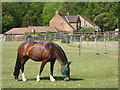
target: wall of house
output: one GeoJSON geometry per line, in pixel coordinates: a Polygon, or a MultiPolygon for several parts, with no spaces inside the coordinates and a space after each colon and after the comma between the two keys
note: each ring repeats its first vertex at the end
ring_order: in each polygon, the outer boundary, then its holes
{"type": "Polygon", "coordinates": [[[62,18],[57,14],[50,20],[50,26],[52,26],[52,27],[56,27],[57,29],[59,29],[59,30],[64,30],[65,28],[64,28],[64,22],[62,18]],[[62,24],[60,25],[60,24],[62,24]],[[62,26],[61,26],[62,25],[62,26]]]}
{"type": "Polygon", "coordinates": [[[65,22],[64,21],[64,26],[66,31],[73,31],[73,29],[65,22]]]}
{"type": "Polygon", "coordinates": [[[77,23],[70,23],[73,27],[77,30],[77,23]]]}
{"type": "Polygon", "coordinates": [[[87,27],[93,27],[93,28],[95,27],[83,18],[80,16],[81,24],[82,25],[87,25],[87,27]]]}

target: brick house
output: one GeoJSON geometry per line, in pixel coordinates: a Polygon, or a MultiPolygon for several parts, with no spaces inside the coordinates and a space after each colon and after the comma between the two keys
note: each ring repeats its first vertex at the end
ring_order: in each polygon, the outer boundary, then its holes
{"type": "Polygon", "coordinates": [[[94,29],[100,31],[102,30],[98,27],[100,26],[98,26],[85,16],[83,15],[77,15],[80,17],[81,23],[81,28],[84,27],[89,27],[96,28],[94,29]]]}
{"type": "Polygon", "coordinates": [[[59,30],[66,31],[68,31],[73,32],[78,30],[83,27],[92,27],[96,29],[100,29],[99,28],[96,24],[95,26],[95,23],[94,23],[90,20],[84,16],[82,15],[70,16],[69,13],[65,14],[62,14],[57,11],[59,10],[56,10],[55,15],[50,21],[50,26],[54,27],[59,30]]]}
{"type": "Polygon", "coordinates": [[[81,24],[80,26],[81,22],[79,16],[70,16],[69,13],[65,14],[60,14],[57,9],[55,15],[50,21],[50,26],[54,27],[59,30],[66,31],[72,31],[70,32],[76,31],[81,28],[81,24]]]}

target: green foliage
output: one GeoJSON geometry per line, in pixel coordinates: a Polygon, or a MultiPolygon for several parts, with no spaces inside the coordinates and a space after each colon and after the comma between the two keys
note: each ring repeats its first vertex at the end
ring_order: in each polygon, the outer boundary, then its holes
{"type": "Polygon", "coordinates": [[[47,35],[52,34],[54,32],[48,31],[44,33],[47,35]]]}
{"type": "Polygon", "coordinates": [[[95,31],[95,29],[91,27],[84,27],[80,29],[79,32],[89,33],[93,33],[91,32],[95,31]]]}
{"type": "Polygon", "coordinates": [[[7,15],[7,14],[3,16],[2,19],[3,21],[2,22],[3,30],[6,31],[8,30],[6,28],[10,29],[15,26],[15,24],[14,17],[10,15],[7,15]]]}
{"type": "Polygon", "coordinates": [[[34,33],[38,36],[42,35],[42,33],[36,33],[38,32],[34,33]]]}
{"type": "Polygon", "coordinates": [[[49,3],[45,3],[44,6],[42,16],[43,21],[43,25],[48,26],[49,24],[49,22],[55,14],[55,10],[57,9],[57,6],[58,8],[60,3],[58,2],[47,2],[49,3]]]}
{"type": "Polygon", "coordinates": [[[49,24],[49,22],[55,14],[55,11],[56,9],[59,10],[60,13],[64,14],[69,12],[71,16],[72,15],[76,15],[81,14],[79,15],[84,15],[89,19],[94,22],[103,29],[103,28],[106,30],[115,30],[113,29],[117,28],[117,20],[119,15],[118,10],[118,2],[3,2],[2,5],[2,13],[3,19],[2,17],[3,25],[2,23],[3,29],[3,33],[8,30],[14,27],[18,27],[35,26],[48,26],[49,24]]]}
{"type": "Polygon", "coordinates": [[[61,39],[61,43],[69,43],[71,42],[67,39],[61,39]]]}
{"type": "Polygon", "coordinates": [[[23,18],[23,26],[33,26],[37,25],[37,17],[33,11],[29,10],[25,16],[23,18]]]}
{"type": "Polygon", "coordinates": [[[104,12],[106,13],[101,13],[95,17],[94,22],[98,25],[100,26],[98,27],[102,27],[100,28],[107,30],[108,31],[113,28],[111,28],[111,27],[113,23],[113,18],[108,14],[110,13],[104,12]]]}
{"type": "MultiPolygon", "coordinates": [[[[4,16],[6,19],[6,15],[10,16],[14,18],[13,20],[9,21],[11,23],[11,27],[10,24],[7,28],[4,23],[2,24],[3,28],[3,33],[11,28],[16,27],[16,28],[19,27],[24,27],[32,25],[38,25],[36,26],[40,25],[38,26],[42,25],[42,20],[41,15],[43,8],[43,2],[35,2],[37,3],[31,2],[3,2],[2,5],[2,17],[3,15],[2,21],[4,20],[4,16]],[[12,24],[13,22],[14,24],[14,25],[12,24]]],[[[7,22],[6,20],[5,22],[7,22]]]]}

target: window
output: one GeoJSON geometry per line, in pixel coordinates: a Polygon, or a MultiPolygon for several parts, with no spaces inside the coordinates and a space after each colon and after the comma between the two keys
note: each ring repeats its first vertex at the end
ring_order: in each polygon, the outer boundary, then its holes
{"type": "Polygon", "coordinates": [[[60,22],[60,26],[62,29],[63,24],[62,26],[62,22],[60,22]]]}

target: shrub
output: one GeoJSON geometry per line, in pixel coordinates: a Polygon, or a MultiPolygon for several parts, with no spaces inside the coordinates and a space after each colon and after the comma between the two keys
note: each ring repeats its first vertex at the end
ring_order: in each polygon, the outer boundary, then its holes
{"type": "Polygon", "coordinates": [[[48,31],[44,34],[48,35],[53,33],[54,32],[48,31]]]}
{"type": "Polygon", "coordinates": [[[89,33],[93,33],[91,32],[95,31],[95,29],[91,27],[84,27],[80,29],[79,32],[89,33]]]}
{"type": "Polygon", "coordinates": [[[62,38],[61,43],[69,43],[71,42],[67,39],[63,39],[62,38]]]}

